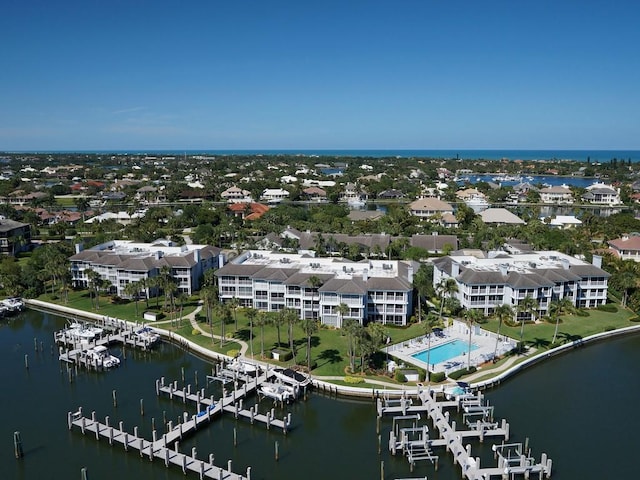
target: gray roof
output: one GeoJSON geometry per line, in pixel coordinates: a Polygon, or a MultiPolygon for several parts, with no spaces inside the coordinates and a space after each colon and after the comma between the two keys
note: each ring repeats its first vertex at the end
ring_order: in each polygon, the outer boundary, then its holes
{"type": "Polygon", "coordinates": [[[569,270],[582,278],[595,277],[605,277],[607,278],[611,276],[610,274],[602,269],[591,264],[587,264],[583,265],[571,265],[569,270]]]}
{"type": "Polygon", "coordinates": [[[346,279],[336,278],[332,278],[326,281],[319,289],[320,292],[334,292],[344,294],[349,294],[349,293],[362,295],[366,294],[367,288],[361,278],[354,277],[346,279]]]}
{"type": "Polygon", "coordinates": [[[443,250],[444,246],[448,244],[455,250],[458,248],[458,238],[454,235],[424,235],[416,234],[411,237],[410,242],[411,246],[421,248],[431,252],[439,251],[443,250]]]}
{"type": "Polygon", "coordinates": [[[528,273],[512,272],[514,271],[508,273],[507,278],[507,284],[516,289],[548,287],[552,287],[556,284],[550,280],[545,278],[537,273],[528,273]]]}
{"type": "Polygon", "coordinates": [[[1,220],[0,221],[0,232],[10,232],[12,231],[29,225],[30,224],[15,221],[10,219],[3,219],[1,220]]]}

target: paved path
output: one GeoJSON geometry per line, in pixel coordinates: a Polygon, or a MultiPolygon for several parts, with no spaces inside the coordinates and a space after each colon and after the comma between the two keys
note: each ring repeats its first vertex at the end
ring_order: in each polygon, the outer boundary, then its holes
{"type": "MultiPolygon", "coordinates": [[[[221,339],[221,336],[212,334],[203,329],[198,323],[196,318],[198,313],[202,311],[203,307],[203,302],[199,301],[197,308],[191,313],[180,318],[179,320],[189,320],[190,323],[193,329],[198,330],[203,336],[216,339],[221,339]]],[[[241,345],[240,354],[244,356],[248,350],[249,346],[247,342],[234,338],[228,339],[241,345]]]]}

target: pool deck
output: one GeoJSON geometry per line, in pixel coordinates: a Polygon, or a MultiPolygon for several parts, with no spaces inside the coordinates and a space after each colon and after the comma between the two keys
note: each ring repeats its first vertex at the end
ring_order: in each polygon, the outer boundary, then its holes
{"type": "MultiPolygon", "coordinates": [[[[469,361],[467,357],[467,349],[460,355],[449,358],[444,361],[429,366],[424,362],[411,356],[417,353],[446,344],[454,340],[458,340],[467,344],[469,340],[469,329],[466,323],[453,320],[452,325],[444,329],[439,334],[431,333],[430,346],[427,335],[387,347],[385,350],[391,355],[408,365],[412,365],[435,372],[443,372],[447,374],[466,367],[469,361]]],[[[496,334],[482,329],[475,324],[472,329],[471,343],[477,347],[471,351],[471,365],[476,367],[492,360],[496,349],[496,334]]],[[[498,342],[497,355],[500,356],[516,347],[516,342],[502,335],[498,342]]]]}

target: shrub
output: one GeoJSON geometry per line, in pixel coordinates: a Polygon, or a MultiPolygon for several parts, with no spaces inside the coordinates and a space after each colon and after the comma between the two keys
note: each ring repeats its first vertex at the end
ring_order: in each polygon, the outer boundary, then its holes
{"type": "Polygon", "coordinates": [[[455,371],[450,374],[449,373],[449,378],[456,380],[460,378],[464,375],[470,374],[476,372],[477,368],[473,366],[469,368],[470,369],[465,368],[458,370],[455,371]]]}
{"type": "Polygon", "coordinates": [[[349,384],[358,384],[363,383],[365,382],[364,378],[355,376],[345,376],[344,381],[349,384]]]}
{"type": "Polygon", "coordinates": [[[638,315],[634,316],[630,318],[629,319],[630,322],[640,322],[640,316],[636,316],[638,315]]]}
{"type": "Polygon", "coordinates": [[[610,313],[617,313],[618,311],[618,307],[614,304],[602,304],[597,307],[598,310],[610,313]]]}
{"type": "Polygon", "coordinates": [[[590,316],[589,312],[585,309],[581,309],[583,308],[576,310],[576,315],[582,317],[586,317],[590,316]]]}
{"type": "Polygon", "coordinates": [[[237,349],[231,349],[226,352],[226,354],[229,356],[235,358],[241,352],[237,349]]]}
{"type": "Polygon", "coordinates": [[[607,332],[615,330],[615,327],[610,325],[604,328],[604,331],[607,332]]]}
{"type": "Polygon", "coordinates": [[[438,383],[443,382],[446,378],[446,374],[443,372],[435,372],[430,375],[431,382],[438,383]]]}
{"type": "Polygon", "coordinates": [[[200,335],[201,334],[200,330],[194,328],[193,330],[192,328],[191,334],[194,336],[200,335]]]}
{"type": "Polygon", "coordinates": [[[407,380],[403,372],[399,370],[396,370],[395,375],[395,377],[394,377],[396,381],[401,383],[405,383],[407,380]]]}

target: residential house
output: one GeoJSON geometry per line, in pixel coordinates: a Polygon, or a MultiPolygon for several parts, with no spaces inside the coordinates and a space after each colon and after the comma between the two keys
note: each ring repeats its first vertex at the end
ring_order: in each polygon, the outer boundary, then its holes
{"type": "Polygon", "coordinates": [[[581,196],[582,200],[588,203],[595,204],[618,205],[623,204],[620,195],[620,188],[616,189],[603,183],[596,183],[586,188],[587,192],[581,196]]]}
{"type": "Polygon", "coordinates": [[[609,249],[614,255],[623,260],[633,260],[640,263],[640,234],[624,234],[622,237],[608,241],[609,249]]]}
{"type": "Polygon", "coordinates": [[[409,204],[409,209],[411,214],[417,216],[422,219],[439,221],[444,214],[453,214],[454,210],[452,206],[448,203],[436,198],[421,198],[409,204]]]}
{"type": "Polygon", "coordinates": [[[553,186],[544,188],[539,191],[540,196],[540,200],[542,203],[553,204],[572,204],[574,200],[573,199],[573,194],[569,187],[564,184],[560,186],[553,186]]]}

